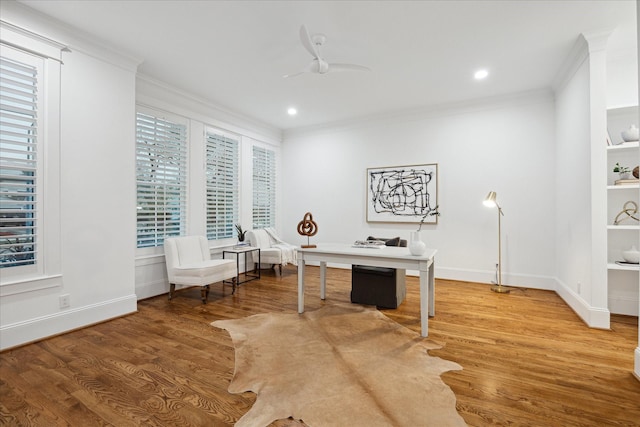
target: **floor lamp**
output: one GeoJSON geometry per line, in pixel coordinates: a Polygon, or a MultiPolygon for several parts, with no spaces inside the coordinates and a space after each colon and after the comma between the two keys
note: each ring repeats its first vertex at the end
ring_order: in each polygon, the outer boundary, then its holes
{"type": "Polygon", "coordinates": [[[497,285],[492,287],[491,290],[498,293],[509,293],[510,289],[502,286],[501,259],[501,218],[504,214],[501,208],[498,204],[496,200],[496,192],[490,191],[483,203],[486,207],[497,207],[498,213],[498,261],[497,268],[498,266],[497,278],[497,285]]]}

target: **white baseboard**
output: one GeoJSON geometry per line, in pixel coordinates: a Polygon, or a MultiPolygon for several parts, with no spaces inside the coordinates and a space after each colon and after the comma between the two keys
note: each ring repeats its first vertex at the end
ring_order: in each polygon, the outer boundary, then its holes
{"type": "Polygon", "coordinates": [[[635,377],[640,381],[640,347],[635,348],[635,354],[634,373],[635,377]]]}
{"type": "Polygon", "coordinates": [[[579,317],[591,328],[606,329],[610,329],[610,311],[606,308],[601,308],[593,307],[579,295],[577,294],[563,283],[558,280],[558,284],[556,292],[579,317]]]}
{"type": "Polygon", "coordinates": [[[163,294],[169,292],[169,283],[165,280],[160,280],[156,281],[140,284],[136,284],[135,290],[136,294],[138,300],[149,298],[163,294]]]}
{"type": "Polygon", "coordinates": [[[610,295],[608,299],[608,305],[611,313],[632,316],[639,316],[638,299],[628,296],[620,295],[610,295]]]}
{"type": "Polygon", "coordinates": [[[137,304],[136,295],[132,294],[122,297],[90,305],[62,311],[57,313],[7,325],[1,325],[0,330],[0,350],[11,348],[94,324],[132,313],[137,312],[137,304]]]}
{"type": "MultiPolygon", "coordinates": [[[[436,262],[435,273],[435,278],[461,281],[483,283],[489,284],[496,280],[495,272],[490,272],[479,270],[461,269],[455,268],[439,267],[436,262]]],[[[552,277],[541,276],[521,274],[512,274],[503,272],[502,277],[502,281],[503,285],[513,287],[529,288],[555,291],[557,287],[557,280],[552,277]]]]}

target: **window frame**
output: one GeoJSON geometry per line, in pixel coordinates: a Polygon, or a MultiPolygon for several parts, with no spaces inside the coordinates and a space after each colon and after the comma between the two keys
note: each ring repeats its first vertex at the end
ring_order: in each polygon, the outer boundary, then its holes
{"type": "Polygon", "coordinates": [[[0,269],[32,270],[39,261],[38,250],[43,242],[39,229],[42,201],[44,169],[39,150],[44,147],[39,136],[43,131],[42,121],[39,116],[43,109],[39,90],[42,86],[42,61],[33,61],[29,58],[18,58],[14,55],[0,54],[0,61],[3,78],[0,87],[0,163],[0,249],[0,269]]]}
{"type": "Polygon", "coordinates": [[[240,223],[241,201],[241,142],[242,138],[238,135],[216,128],[206,126],[204,134],[204,162],[205,210],[204,214],[205,220],[205,235],[209,241],[222,241],[236,238],[235,225],[240,223]],[[227,149],[223,150],[232,156],[231,158],[225,156],[222,167],[234,161],[234,170],[230,171],[226,168],[223,168],[227,179],[231,173],[234,179],[229,185],[224,185],[224,182],[215,190],[224,193],[228,193],[223,198],[225,202],[231,200],[232,206],[224,206],[223,211],[225,215],[231,214],[231,222],[225,222],[221,227],[216,227],[224,233],[226,228],[226,234],[221,234],[210,229],[210,192],[214,187],[210,184],[209,175],[212,171],[209,167],[216,167],[210,161],[210,138],[215,137],[229,141],[224,141],[226,145],[230,146],[235,150],[230,154],[227,149]]]}
{"type": "Polygon", "coordinates": [[[252,205],[251,216],[252,228],[256,229],[270,227],[277,228],[278,168],[278,153],[274,148],[262,145],[252,144],[251,152],[252,170],[252,205]],[[256,164],[256,150],[264,152],[265,158],[262,163],[268,164],[269,170],[259,170],[256,164]],[[265,193],[267,193],[266,198],[269,203],[267,208],[259,207],[257,210],[256,201],[265,198],[265,193]],[[266,216],[258,211],[269,211],[268,216],[270,220],[268,224],[259,220],[266,216]],[[261,176],[269,177],[265,180],[260,180],[261,176]],[[263,187],[271,187],[265,190],[263,187]]]}
{"type": "MultiPolygon", "coordinates": [[[[184,235],[188,229],[189,200],[190,140],[190,123],[187,118],[161,110],[140,105],[136,105],[136,138],[135,142],[136,180],[136,251],[137,255],[157,255],[164,254],[164,238],[175,235],[184,235]],[[139,160],[138,156],[139,142],[139,125],[138,120],[139,114],[184,127],[184,137],[181,141],[184,145],[180,159],[181,165],[184,168],[181,174],[181,200],[179,204],[178,230],[178,234],[172,233],[165,233],[159,237],[156,224],[155,241],[155,245],[151,246],[139,246],[139,242],[140,236],[138,226],[140,222],[139,218],[140,182],[138,178],[139,169],[138,164],[139,160]],[[162,242],[158,243],[159,238],[162,242]]],[[[165,183],[164,186],[169,185],[165,183]]]]}
{"type": "Polygon", "coordinates": [[[0,277],[0,297],[59,285],[62,274],[61,243],[60,172],[60,115],[62,52],[68,50],[64,45],[0,20],[2,53],[5,57],[20,62],[37,63],[41,77],[38,82],[38,149],[39,155],[36,167],[40,177],[36,183],[38,216],[37,251],[34,264],[4,268],[0,277]]]}

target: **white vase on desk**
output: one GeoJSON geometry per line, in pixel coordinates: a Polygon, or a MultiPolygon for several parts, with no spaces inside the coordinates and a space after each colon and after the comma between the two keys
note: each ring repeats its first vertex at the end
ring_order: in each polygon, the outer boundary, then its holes
{"type": "Polygon", "coordinates": [[[426,246],[424,242],[421,241],[420,231],[410,233],[409,248],[410,253],[415,256],[419,256],[424,254],[426,250],[426,246]]]}

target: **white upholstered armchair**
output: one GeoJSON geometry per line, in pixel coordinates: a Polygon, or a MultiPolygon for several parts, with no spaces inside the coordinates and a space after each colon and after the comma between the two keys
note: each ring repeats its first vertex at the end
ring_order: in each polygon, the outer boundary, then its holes
{"type": "MultiPolygon", "coordinates": [[[[268,264],[279,267],[279,272],[282,276],[282,267],[290,263],[297,265],[296,252],[295,246],[286,243],[279,238],[273,228],[267,228],[263,229],[255,229],[246,231],[251,246],[260,248],[260,262],[263,264],[268,264]]],[[[254,252],[253,257],[254,264],[258,262],[258,255],[254,252]]]]}
{"type": "Polygon", "coordinates": [[[176,285],[191,286],[201,286],[201,296],[203,303],[207,302],[210,284],[232,279],[233,293],[236,287],[236,262],[232,260],[216,259],[211,259],[210,252],[207,239],[203,236],[184,236],[165,239],[164,247],[167,272],[170,286],[169,299],[172,299],[176,285]]]}

